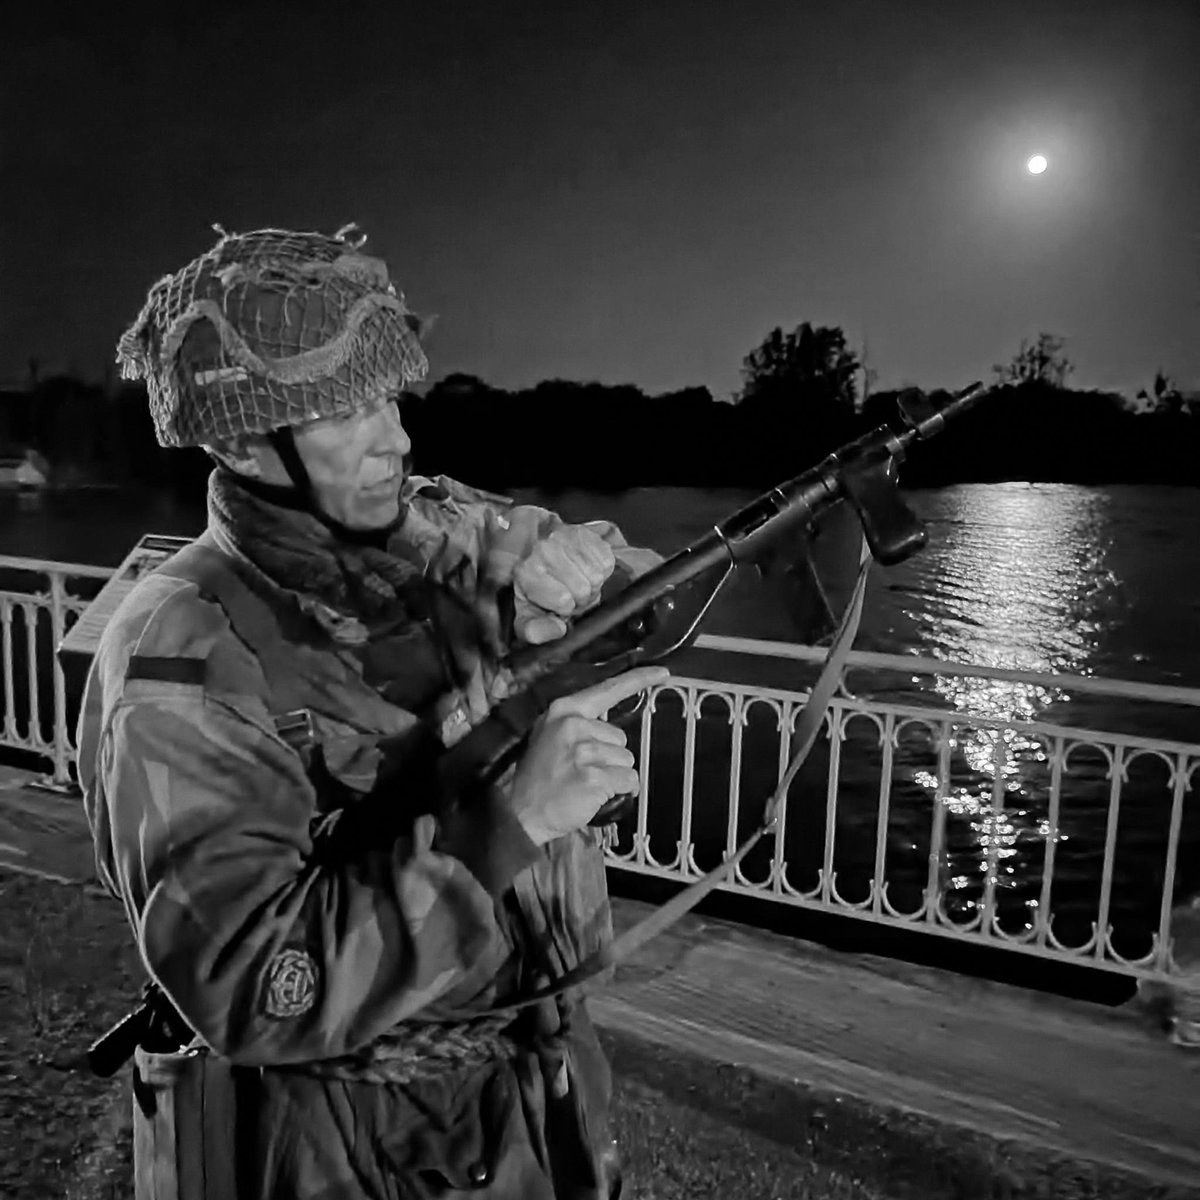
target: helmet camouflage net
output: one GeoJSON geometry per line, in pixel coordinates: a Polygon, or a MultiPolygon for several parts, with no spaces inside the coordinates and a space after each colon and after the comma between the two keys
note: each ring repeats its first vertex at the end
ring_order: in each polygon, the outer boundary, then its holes
{"type": "Polygon", "coordinates": [[[119,341],[117,359],[125,379],[146,379],[157,439],[165,447],[233,441],[239,437],[378,406],[408,384],[424,378],[428,366],[419,339],[421,324],[390,280],[385,262],[359,252],[365,237],[350,243],[348,226],[333,236],[269,229],[243,234],[224,234],[214,248],[153,286],[137,319],[119,341]]]}

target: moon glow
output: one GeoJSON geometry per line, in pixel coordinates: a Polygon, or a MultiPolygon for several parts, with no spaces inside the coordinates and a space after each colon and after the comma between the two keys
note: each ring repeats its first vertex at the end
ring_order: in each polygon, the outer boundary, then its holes
{"type": "Polygon", "coordinates": [[[1046,157],[1040,154],[1036,154],[1028,159],[1026,166],[1029,173],[1036,175],[1045,172],[1049,165],[1046,157]]]}

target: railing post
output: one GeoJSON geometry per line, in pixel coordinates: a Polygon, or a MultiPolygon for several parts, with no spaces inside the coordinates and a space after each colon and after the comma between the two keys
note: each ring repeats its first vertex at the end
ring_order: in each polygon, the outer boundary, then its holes
{"type": "Polygon", "coordinates": [[[1109,924],[1117,834],[1120,811],[1122,787],[1127,769],[1125,752],[1123,746],[1117,745],[1114,750],[1110,768],[1111,772],[1109,801],[1107,818],[1099,903],[1096,924],[1096,934],[1095,957],[1102,962],[1111,951],[1111,932],[1109,924]]]}
{"type": "Polygon", "coordinates": [[[1005,771],[1009,758],[1004,729],[992,730],[992,784],[991,795],[982,814],[984,863],[985,867],[980,933],[984,937],[992,937],[997,931],[998,910],[997,887],[1002,886],[999,875],[1003,862],[1003,831],[1005,827],[1005,771]]]}
{"type": "Polygon", "coordinates": [[[939,919],[942,895],[942,857],[945,838],[947,802],[949,797],[952,770],[951,753],[954,747],[954,737],[950,722],[944,719],[937,722],[937,741],[938,763],[936,784],[932,801],[930,842],[924,900],[924,920],[932,927],[943,923],[939,919]]]}
{"type": "Polygon", "coordinates": [[[35,752],[44,752],[46,748],[40,729],[40,697],[39,692],[37,642],[39,597],[21,602],[25,636],[26,674],[26,691],[28,708],[27,729],[25,740],[26,747],[35,752]]]}
{"type": "MultiPolygon", "coordinates": [[[[829,730],[829,756],[827,781],[825,839],[821,877],[821,897],[822,903],[837,908],[835,857],[835,847],[837,831],[838,801],[840,786],[841,740],[837,708],[830,706],[825,715],[829,730]]],[[[786,745],[781,748],[780,777],[786,772],[788,755],[786,745]]],[[[791,727],[794,732],[794,711],[791,727]]]]}
{"type": "Polygon", "coordinates": [[[5,708],[3,738],[10,744],[15,744],[17,739],[12,634],[12,621],[13,605],[7,597],[0,597],[0,648],[2,648],[4,696],[5,708]]]}
{"type": "Polygon", "coordinates": [[[656,700],[660,690],[652,688],[643,707],[641,722],[641,735],[639,741],[639,765],[640,784],[637,814],[637,826],[634,835],[634,862],[643,866],[649,857],[648,812],[650,796],[650,773],[653,731],[652,726],[656,700]]]}
{"type": "Polygon", "coordinates": [[[1172,965],[1171,922],[1185,792],[1190,790],[1190,776],[1187,757],[1180,752],[1175,759],[1172,775],[1173,794],[1160,907],[1160,914],[1154,967],[1161,973],[1170,972],[1172,965]]]}
{"type": "Polygon", "coordinates": [[[887,889],[886,871],[887,842],[890,811],[891,791],[896,731],[895,713],[886,713],[881,735],[881,767],[876,832],[875,860],[872,881],[872,896],[871,913],[882,917],[884,897],[887,889]]]}
{"type": "Polygon", "coordinates": [[[67,728],[65,680],[57,653],[57,649],[65,633],[65,579],[61,571],[52,569],[48,572],[50,581],[53,690],[54,706],[54,731],[53,782],[56,786],[66,788],[72,783],[69,769],[70,753],[69,732],[67,728]]]}
{"type": "Polygon", "coordinates": [[[1056,848],[1059,838],[1062,780],[1066,750],[1063,735],[1054,736],[1052,743],[1051,774],[1046,836],[1042,883],[1038,902],[1037,931],[1035,937],[1036,945],[1043,946],[1049,945],[1052,914],[1052,905],[1056,848]]]}

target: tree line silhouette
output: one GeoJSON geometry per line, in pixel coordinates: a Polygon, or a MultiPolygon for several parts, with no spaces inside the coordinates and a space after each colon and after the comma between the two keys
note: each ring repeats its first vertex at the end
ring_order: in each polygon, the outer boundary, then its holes
{"type": "MultiPolygon", "coordinates": [[[[849,440],[897,417],[897,390],[861,393],[870,375],[839,328],[803,324],[788,332],[775,328],[743,361],[743,385],[730,401],[717,401],[703,386],[650,396],[637,387],[552,379],[525,390],[502,390],[473,375],[453,373],[420,392],[405,393],[400,404],[414,447],[413,469],[499,490],[525,486],[617,491],[636,486],[765,487],[798,473],[849,440]]],[[[1139,408],[1118,394],[1066,386],[1071,367],[1059,338],[1043,333],[993,370],[996,394],[934,441],[918,449],[902,470],[902,482],[911,487],[1010,480],[1104,483],[1200,484],[1200,422],[1161,373],[1139,408]]],[[[58,375],[21,392],[0,393],[0,454],[35,449],[50,463],[52,482],[136,484],[171,490],[182,498],[201,496],[211,463],[201,450],[164,450],[155,443],[143,384],[101,387],[58,375]]]]}

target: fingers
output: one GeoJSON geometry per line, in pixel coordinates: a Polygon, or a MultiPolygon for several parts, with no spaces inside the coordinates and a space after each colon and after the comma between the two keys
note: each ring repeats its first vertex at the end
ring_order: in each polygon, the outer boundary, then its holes
{"type": "Polygon", "coordinates": [[[599,785],[610,799],[616,796],[640,793],[641,779],[636,769],[625,767],[609,767],[602,772],[602,778],[597,781],[599,785]]]}
{"type": "Polygon", "coordinates": [[[578,602],[582,603],[604,582],[612,568],[612,563],[607,565],[595,555],[589,552],[586,543],[566,535],[567,531],[559,530],[543,543],[535,560],[540,559],[547,569],[567,587],[578,602]]]}
{"type": "Polygon", "coordinates": [[[577,601],[576,595],[568,584],[548,567],[540,557],[532,557],[517,565],[512,576],[519,594],[536,606],[565,617],[571,615],[582,600],[577,601]]]}
{"type": "Polygon", "coordinates": [[[541,645],[564,636],[567,630],[567,623],[559,617],[547,615],[528,618],[524,621],[518,620],[515,626],[515,632],[520,639],[531,645],[541,645]]]}
{"type": "Polygon", "coordinates": [[[627,736],[621,728],[600,720],[573,715],[566,718],[573,723],[571,731],[577,744],[583,744],[587,742],[598,742],[623,749],[627,744],[627,736]]]}
{"type": "Polygon", "coordinates": [[[568,526],[556,530],[534,546],[528,556],[514,569],[513,580],[520,590],[533,604],[563,616],[568,616],[577,609],[591,603],[614,569],[616,561],[613,551],[598,535],[584,527],[568,526]]]}
{"type": "Polygon", "coordinates": [[[550,707],[562,714],[573,713],[586,717],[597,718],[614,705],[651,687],[664,683],[671,676],[667,667],[647,666],[637,668],[554,702],[550,707]]]}
{"type": "Polygon", "coordinates": [[[616,560],[613,548],[597,533],[587,525],[569,527],[555,532],[562,535],[564,540],[568,540],[573,550],[580,558],[586,573],[592,578],[598,578],[601,583],[615,570],[616,560]]]}
{"type": "Polygon", "coordinates": [[[577,752],[579,765],[606,770],[633,770],[636,765],[636,759],[632,752],[625,747],[598,741],[590,741],[579,744],[577,752]]]}

